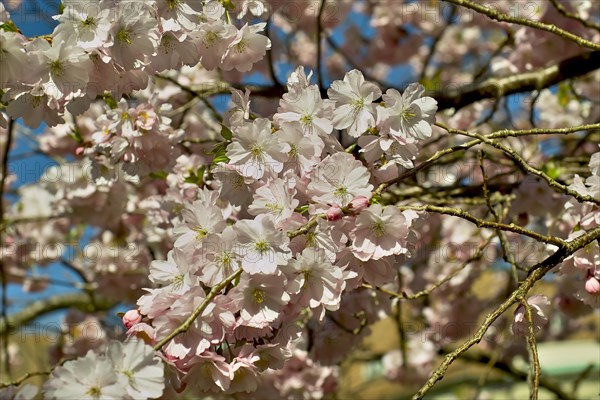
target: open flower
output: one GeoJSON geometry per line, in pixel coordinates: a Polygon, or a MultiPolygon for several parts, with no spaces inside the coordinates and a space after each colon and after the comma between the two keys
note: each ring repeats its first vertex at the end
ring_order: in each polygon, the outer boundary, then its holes
{"type": "Polygon", "coordinates": [[[383,207],[379,204],[373,204],[356,217],[356,227],[350,234],[352,241],[352,250],[354,254],[359,260],[364,261],[372,259],[377,260],[387,256],[401,254],[407,252],[406,241],[410,224],[402,213],[396,208],[392,206],[383,207]]]}
{"type": "Polygon", "coordinates": [[[117,373],[119,382],[126,388],[126,393],[134,399],[159,398],[162,394],[165,386],[164,379],[164,367],[161,360],[155,352],[153,348],[140,340],[130,340],[124,343],[115,341],[110,344],[106,354],[112,362],[117,373]]]}
{"type": "Polygon", "coordinates": [[[268,214],[273,215],[276,226],[291,216],[300,202],[294,198],[296,190],[288,188],[288,184],[281,179],[277,178],[269,183],[257,189],[254,196],[254,200],[247,210],[251,215],[268,214]]]}
{"type": "Polygon", "coordinates": [[[373,187],[369,182],[370,174],[360,161],[356,160],[351,154],[345,153],[336,153],[324,159],[314,170],[312,179],[308,186],[308,192],[314,201],[324,204],[338,204],[343,208],[355,197],[361,195],[370,198],[373,187]]]}
{"type": "Polygon", "coordinates": [[[333,82],[330,89],[327,91],[329,98],[336,102],[336,108],[333,114],[333,124],[335,129],[347,129],[350,136],[357,137],[364,133],[367,129],[375,125],[375,119],[373,115],[374,109],[373,101],[379,98],[382,94],[380,89],[374,84],[370,82],[365,82],[363,75],[360,71],[354,69],[346,74],[342,82],[338,80],[333,82]]]}
{"type": "Polygon", "coordinates": [[[283,163],[287,158],[286,154],[289,150],[289,144],[280,142],[271,132],[271,124],[269,120],[260,118],[251,123],[245,124],[237,129],[234,135],[233,142],[227,146],[227,156],[229,157],[231,165],[235,165],[241,175],[245,177],[250,177],[256,179],[260,179],[264,176],[272,178],[283,169],[283,163]]]}
{"type": "Polygon", "coordinates": [[[173,232],[177,239],[175,242],[175,247],[183,249],[193,243],[198,243],[212,233],[219,233],[225,228],[226,224],[221,209],[212,205],[207,205],[204,201],[197,200],[193,204],[189,205],[181,212],[184,219],[184,223],[175,227],[173,232]]]}
{"type": "Polygon", "coordinates": [[[283,95],[278,112],[274,117],[274,120],[281,124],[285,122],[292,123],[299,123],[305,136],[311,136],[315,134],[323,136],[330,134],[333,130],[333,126],[330,120],[332,111],[330,104],[322,100],[319,89],[316,85],[311,85],[304,89],[292,91],[283,95]]]}
{"type": "Polygon", "coordinates": [[[261,214],[254,218],[254,220],[246,220],[238,221],[233,227],[238,237],[238,245],[235,251],[241,260],[242,268],[247,272],[251,274],[275,274],[277,271],[277,266],[286,264],[291,252],[288,247],[289,239],[286,234],[276,229],[273,217],[269,214],[261,214]]]}
{"type": "Polygon", "coordinates": [[[254,25],[245,24],[237,33],[229,45],[227,50],[223,56],[222,63],[222,69],[226,71],[230,70],[234,68],[238,71],[243,72],[250,71],[253,64],[262,59],[265,55],[267,50],[271,48],[271,43],[270,39],[263,35],[257,34],[265,29],[266,23],[259,23],[254,25]]]}
{"type": "Polygon", "coordinates": [[[407,137],[411,137],[418,140],[425,139],[431,136],[432,132],[432,125],[435,121],[435,114],[437,110],[437,101],[430,97],[423,97],[424,88],[421,84],[415,83],[411,83],[406,89],[403,94],[392,88],[387,90],[383,97],[385,104],[384,112],[388,115],[382,127],[389,129],[389,134],[400,139],[402,141],[407,137]]]}
{"type": "Polygon", "coordinates": [[[294,293],[298,293],[298,298],[296,301],[300,307],[306,307],[315,308],[323,304],[328,310],[336,310],[339,306],[341,293],[345,287],[345,283],[342,270],[337,266],[335,266],[327,259],[323,250],[311,248],[307,248],[295,259],[290,261],[286,268],[286,272],[290,278],[290,291],[294,293]]]}
{"type": "Polygon", "coordinates": [[[272,322],[276,320],[280,312],[289,301],[290,297],[286,290],[285,277],[279,270],[277,273],[269,275],[256,274],[254,275],[242,275],[240,282],[229,294],[230,297],[237,306],[240,312],[239,324],[256,328],[263,328],[268,326],[272,322]]]}
{"type": "Polygon", "coordinates": [[[43,386],[44,398],[53,399],[117,399],[122,398],[127,389],[120,380],[111,361],[105,357],[97,354],[90,350],[85,356],[72,361],[68,361],[64,365],[56,367],[51,374],[49,379],[43,386]]]}

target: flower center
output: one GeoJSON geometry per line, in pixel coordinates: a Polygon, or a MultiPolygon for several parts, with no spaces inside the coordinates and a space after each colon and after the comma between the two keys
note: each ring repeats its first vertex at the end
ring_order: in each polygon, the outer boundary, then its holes
{"type": "Polygon", "coordinates": [[[382,222],[384,221],[379,220],[374,223],[371,228],[376,237],[380,238],[380,237],[384,236],[385,232],[385,224],[382,222]]]}
{"type": "Polygon", "coordinates": [[[256,251],[258,251],[261,255],[268,251],[269,249],[269,245],[266,241],[262,240],[261,240],[257,242],[256,241],[255,247],[256,251]]]}
{"type": "Polygon", "coordinates": [[[298,154],[298,147],[294,144],[290,145],[290,149],[291,148],[288,154],[290,158],[297,158],[298,154]]]}
{"type": "Polygon", "coordinates": [[[252,292],[253,297],[257,303],[261,303],[264,302],[265,296],[265,292],[262,290],[258,289],[254,289],[253,294],[252,292]]]}
{"type": "Polygon", "coordinates": [[[55,61],[51,61],[49,65],[50,66],[50,70],[53,75],[60,76],[63,74],[63,65],[61,61],[59,60],[53,60],[55,61]]]}
{"type": "Polygon", "coordinates": [[[131,36],[131,32],[125,28],[121,28],[117,33],[116,35],[116,39],[120,42],[130,45],[132,44],[131,36]]]}
{"type": "Polygon", "coordinates": [[[227,252],[224,252],[218,257],[218,261],[224,269],[230,269],[231,267],[232,261],[232,257],[231,253],[227,252]]]}
{"type": "Polygon", "coordinates": [[[184,280],[184,275],[182,274],[177,274],[173,279],[172,286],[177,290],[183,286],[184,280]]]}
{"type": "Polygon", "coordinates": [[[268,209],[272,212],[274,213],[281,214],[283,210],[283,206],[279,205],[281,204],[273,203],[266,203],[265,206],[268,209]]]}
{"type": "Polygon", "coordinates": [[[345,185],[341,184],[338,184],[334,192],[334,196],[342,199],[348,196],[348,189],[345,185]]]}
{"type": "Polygon", "coordinates": [[[254,144],[251,149],[250,151],[253,157],[257,158],[263,155],[263,150],[262,146],[258,144],[254,144]]]}
{"type": "Polygon", "coordinates": [[[215,45],[216,43],[220,38],[218,34],[213,31],[210,31],[206,33],[206,34],[202,40],[202,41],[204,45],[207,49],[215,45]]]}
{"type": "Polygon", "coordinates": [[[248,46],[247,41],[242,39],[239,43],[237,43],[235,47],[237,52],[240,54],[244,52],[247,48],[248,46]]]}
{"type": "Polygon", "coordinates": [[[207,229],[200,226],[198,226],[193,229],[197,234],[195,238],[196,240],[200,240],[206,237],[208,234],[209,233],[207,229]]]}
{"type": "Polygon", "coordinates": [[[313,119],[312,115],[306,114],[300,118],[300,122],[305,126],[310,124],[313,120],[313,119]]]}
{"type": "Polygon", "coordinates": [[[167,35],[163,35],[162,39],[161,40],[161,46],[163,49],[164,53],[168,54],[173,48],[174,47],[173,45],[171,36],[167,35]]]}
{"type": "Polygon", "coordinates": [[[86,393],[87,394],[91,397],[97,399],[99,399],[101,395],[101,390],[100,388],[96,386],[92,386],[86,393]]]}
{"type": "Polygon", "coordinates": [[[416,113],[411,112],[406,109],[402,111],[402,118],[406,121],[410,120],[411,119],[416,117],[416,113]]]}
{"type": "Polygon", "coordinates": [[[85,19],[86,20],[81,21],[81,27],[90,30],[97,26],[96,21],[93,17],[89,16],[85,19]]]}

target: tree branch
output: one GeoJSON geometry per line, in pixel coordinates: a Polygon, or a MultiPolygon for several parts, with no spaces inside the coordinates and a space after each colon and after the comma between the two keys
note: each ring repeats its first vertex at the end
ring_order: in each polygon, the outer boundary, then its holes
{"type": "Polygon", "coordinates": [[[589,41],[565,30],[559,28],[552,24],[548,24],[523,18],[515,17],[505,14],[485,6],[466,0],[443,0],[450,3],[464,7],[485,15],[494,20],[501,22],[507,22],[525,26],[548,32],[578,44],[583,47],[587,47],[593,50],[600,50],[600,44],[589,41]]]}
{"type": "Polygon", "coordinates": [[[600,226],[575,239],[566,243],[564,247],[560,248],[553,254],[531,268],[528,276],[514,292],[495,310],[487,316],[475,335],[445,357],[443,361],[433,372],[429,379],[413,397],[413,400],[422,399],[429,390],[434,386],[437,381],[442,379],[449,366],[472,346],[480,342],[492,323],[513,305],[523,299],[536,282],[546,275],[553,268],[567,257],[600,237],[600,226]]]}
{"type": "Polygon", "coordinates": [[[574,56],[551,66],[534,71],[509,76],[502,78],[490,78],[474,86],[470,85],[442,88],[431,95],[438,101],[438,110],[453,108],[457,110],[475,102],[489,98],[497,98],[512,94],[544,89],[565,80],[581,76],[600,68],[600,51],[593,51],[574,56]]]}
{"type": "Polygon", "coordinates": [[[80,309],[86,312],[96,312],[108,310],[118,304],[113,300],[97,296],[91,304],[90,297],[87,293],[70,293],[68,294],[58,295],[45,299],[36,301],[30,304],[22,310],[9,316],[6,322],[0,322],[0,334],[6,334],[32,321],[36,318],[50,312],[73,307],[80,309]]]}

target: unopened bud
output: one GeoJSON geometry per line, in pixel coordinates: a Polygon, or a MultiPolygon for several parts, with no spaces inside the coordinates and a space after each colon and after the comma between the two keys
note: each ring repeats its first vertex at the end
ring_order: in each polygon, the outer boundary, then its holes
{"type": "Polygon", "coordinates": [[[348,203],[348,208],[352,210],[353,212],[358,214],[359,213],[363,210],[368,207],[369,203],[369,199],[364,196],[360,195],[353,198],[349,204],[348,203]]]}
{"type": "Polygon", "coordinates": [[[590,294],[595,295],[600,293],[600,282],[596,277],[592,276],[589,276],[585,283],[585,290],[590,294]]]}
{"type": "Polygon", "coordinates": [[[327,212],[327,220],[330,221],[336,221],[342,218],[344,215],[343,211],[339,205],[335,204],[329,208],[327,212]]]}
{"type": "Polygon", "coordinates": [[[129,329],[133,326],[137,324],[142,321],[142,317],[141,315],[137,309],[133,309],[128,311],[123,315],[122,320],[123,323],[126,328],[127,329],[129,329]]]}

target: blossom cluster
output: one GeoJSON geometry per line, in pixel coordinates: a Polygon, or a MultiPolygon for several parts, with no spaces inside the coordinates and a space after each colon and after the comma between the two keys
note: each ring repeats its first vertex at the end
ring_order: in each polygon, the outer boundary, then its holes
{"type": "MultiPolygon", "coordinates": [[[[511,285],[503,271],[488,267],[507,251],[493,230],[479,229],[467,219],[399,210],[396,196],[410,199],[410,205],[426,201],[459,202],[485,180],[484,171],[491,163],[500,173],[487,175],[490,197],[483,203],[468,203],[469,212],[484,219],[502,207],[504,217],[532,230],[545,229],[568,241],[600,226],[598,204],[577,201],[553,190],[544,179],[525,179],[494,154],[475,163],[474,173],[460,159],[424,168],[426,182],[417,174],[401,181],[398,189],[387,185],[411,167],[422,148],[454,150],[464,143],[459,135],[440,136],[433,126],[436,119],[484,134],[495,126],[496,110],[487,99],[448,113],[438,113],[436,100],[425,95],[439,82],[459,82],[465,77],[464,60],[480,69],[474,82],[492,72],[528,70],[545,65],[551,51],[532,52],[528,43],[555,45],[545,34],[519,27],[508,60],[492,40],[478,40],[499,25],[481,18],[438,26],[411,14],[410,29],[436,37],[431,56],[423,60],[428,42],[400,27],[417,1],[337,2],[336,18],[372,9],[373,44],[358,53],[353,46],[366,40],[356,29],[346,29],[342,48],[321,55],[311,38],[332,33],[316,31],[314,2],[296,1],[305,7],[297,17],[285,5],[270,17],[271,39],[259,33],[267,26],[251,20],[277,1],[244,0],[237,21],[231,21],[232,1],[85,1],[65,0],[54,34],[29,40],[8,24],[0,26],[0,85],[3,111],[33,128],[44,122],[52,127],[38,137],[41,151],[57,159],[77,160],[49,168],[38,183],[18,187],[19,201],[8,210],[8,219],[22,222],[8,229],[1,250],[9,282],[22,282],[27,291],[43,290],[54,277],[38,276],[38,267],[62,261],[84,281],[80,288],[137,305],[121,317],[130,342],[106,344],[109,336],[96,316],[68,314],[75,327],[63,330],[52,354],[54,361],[80,357],[55,368],[42,390],[48,398],[150,398],[223,394],[237,397],[320,398],[336,393],[340,361],[369,333],[371,324],[397,310],[401,329],[401,305],[389,298],[436,293],[424,302],[413,302],[407,320],[419,320],[418,337],[407,337],[400,350],[387,351],[381,359],[385,378],[411,384],[427,378],[437,353],[448,344],[471,333],[475,322],[511,285]],[[281,60],[270,60],[272,84],[255,90],[278,95],[251,99],[251,90],[231,89],[229,109],[222,115],[198,87],[237,79],[245,85],[246,72],[266,73],[266,63],[255,64],[285,39],[291,42],[289,53],[305,65],[319,66],[319,81],[334,80],[326,92],[303,67],[295,68],[284,85],[278,75],[281,60]],[[374,79],[386,77],[392,64],[405,63],[424,70],[420,82],[394,89],[374,79]],[[90,241],[70,263],[59,250],[62,238],[90,241]],[[471,290],[483,275],[494,280],[482,299],[471,290]],[[343,50],[362,62],[365,72],[347,69],[343,50]],[[80,334],[86,324],[101,332],[92,338],[80,334]],[[470,53],[495,55],[490,60],[478,59],[470,53]],[[475,241],[487,254],[473,253],[475,241]],[[95,228],[92,240],[82,224],[95,228]]],[[[600,305],[600,247],[594,241],[564,260],[560,267],[555,305],[569,317],[600,305]]],[[[595,77],[574,81],[569,95],[544,88],[526,123],[558,127],[596,121],[600,107],[584,97],[595,98],[595,77]]],[[[528,244],[536,242],[535,259],[557,249],[513,232],[505,232],[517,265],[527,270],[528,244]]],[[[537,137],[502,138],[529,162],[551,169],[548,153],[538,150],[537,137]]],[[[575,176],[569,189],[593,198],[600,194],[600,152],[590,162],[591,177],[575,176]]],[[[533,295],[527,299],[535,332],[550,336],[547,296],[533,295]]],[[[530,333],[525,303],[515,309],[512,331],[515,336],[530,333]]],[[[538,1],[543,22],[558,17],[557,10],[538,1]]],[[[1,395],[35,397],[27,385],[18,392],[13,386],[1,395]]],[[[503,332],[501,320],[482,344],[483,348],[503,332]]],[[[598,35],[570,21],[590,41],[598,35]]],[[[322,29],[336,25],[324,10],[322,29]]],[[[563,42],[566,56],[579,48],[563,42]]],[[[0,2],[0,22],[9,20],[0,2]]],[[[209,90],[209,95],[224,93],[224,86],[209,90]]],[[[573,150],[587,156],[598,148],[573,150]]],[[[7,122],[0,112],[0,133],[7,122]]],[[[513,350],[500,343],[507,357],[513,350]]]]}
{"type": "MultiPolygon", "coordinates": [[[[391,89],[383,96],[385,103],[373,103],[381,97],[381,91],[357,70],[350,71],[343,80],[333,82],[328,99],[322,99],[318,87],[310,83],[310,79],[300,67],[291,76],[277,113],[270,119],[249,116],[243,94],[233,91],[241,112],[229,114],[228,137],[222,148],[222,158],[215,157],[207,177],[208,188],[197,191],[194,201],[184,201],[182,210],[171,217],[174,246],[165,261],[152,261],[149,278],[156,286],[138,300],[138,308],[123,316],[129,333],[156,344],[180,326],[203,302],[207,304],[185,333],[172,338],[162,349],[164,357],[179,371],[182,389],[193,386],[194,390],[235,392],[256,390],[262,370],[281,368],[307,319],[315,322],[319,335],[328,335],[319,325],[329,320],[328,313],[338,312],[345,296],[365,282],[378,286],[394,281],[396,276],[396,256],[409,256],[411,227],[417,213],[379,204],[371,195],[380,178],[375,175],[384,163],[392,176],[416,156],[418,142],[429,137],[436,107],[433,99],[423,96],[423,87],[411,84],[403,94],[391,89]],[[370,139],[362,152],[376,152],[377,156],[365,165],[344,149],[333,134],[334,129],[343,130],[351,136],[370,139]],[[199,378],[200,371],[209,375],[199,378]]],[[[358,323],[356,317],[345,316],[348,325],[358,323]]],[[[325,362],[324,354],[314,359],[325,362]]]]}
{"type": "Polygon", "coordinates": [[[91,350],[83,357],[65,363],[55,368],[43,388],[44,398],[53,399],[100,399],[108,398],[141,399],[157,398],[161,396],[165,387],[164,378],[164,367],[162,362],[151,347],[138,340],[133,340],[125,342],[112,341],[102,354],[91,350]]]}
{"type": "MultiPolygon", "coordinates": [[[[109,97],[117,101],[124,95],[147,87],[150,74],[200,63],[207,69],[249,71],[254,63],[263,58],[270,45],[270,40],[258,32],[264,31],[265,23],[247,24],[240,28],[230,22],[228,11],[220,1],[190,2],[165,0],[145,1],[130,0],[117,2],[109,0],[94,1],[64,0],[61,14],[54,17],[59,23],[50,37],[39,37],[30,41],[16,30],[0,29],[0,83],[7,114],[14,119],[22,117],[26,125],[35,128],[45,121],[50,127],[62,122],[65,111],[76,115],[86,110],[97,97],[109,97]]],[[[5,126],[6,121],[1,117],[0,123],[5,126]]]]}

